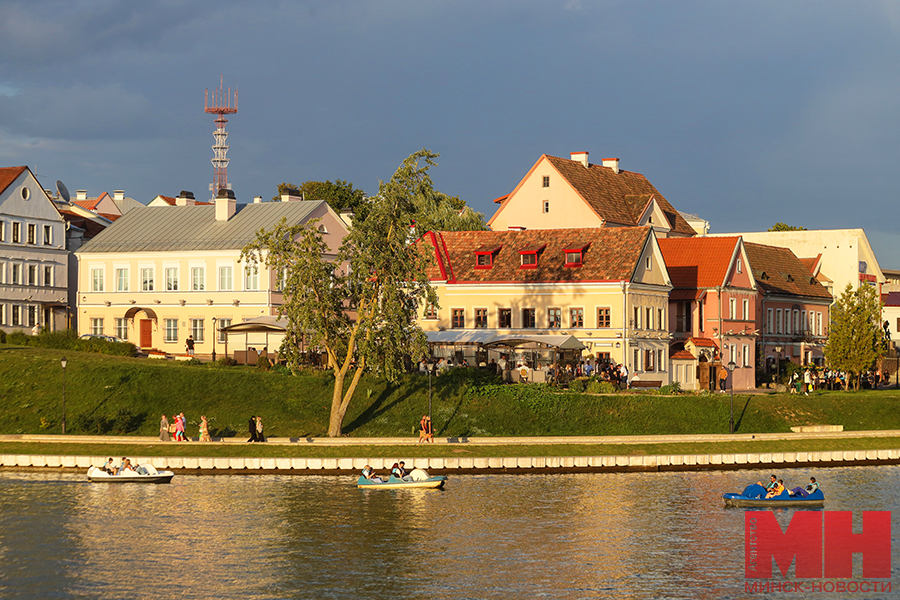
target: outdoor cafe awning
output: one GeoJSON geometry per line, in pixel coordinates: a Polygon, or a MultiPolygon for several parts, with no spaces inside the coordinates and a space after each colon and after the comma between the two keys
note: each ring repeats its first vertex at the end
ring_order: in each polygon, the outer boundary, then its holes
{"type": "Polygon", "coordinates": [[[582,350],[586,347],[576,337],[569,335],[528,335],[498,334],[494,332],[473,330],[454,330],[450,331],[425,331],[427,340],[431,344],[443,344],[476,345],[494,348],[498,347],[513,348],[531,348],[543,345],[560,349],[582,350]]]}
{"type": "Polygon", "coordinates": [[[252,333],[256,332],[271,333],[286,333],[287,321],[274,316],[264,316],[251,319],[225,327],[219,329],[227,334],[232,333],[252,333]]]}

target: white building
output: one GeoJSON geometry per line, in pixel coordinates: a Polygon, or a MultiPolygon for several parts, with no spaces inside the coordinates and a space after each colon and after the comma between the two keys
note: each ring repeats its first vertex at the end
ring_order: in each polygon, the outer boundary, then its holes
{"type": "Polygon", "coordinates": [[[54,330],[67,328],[67,266],[69,255],[65,247],[65,223],[61,215],[27,166],[0,168],[0,328],[8,332],[18,330],[30,331],[37,325],[54,330]]]}

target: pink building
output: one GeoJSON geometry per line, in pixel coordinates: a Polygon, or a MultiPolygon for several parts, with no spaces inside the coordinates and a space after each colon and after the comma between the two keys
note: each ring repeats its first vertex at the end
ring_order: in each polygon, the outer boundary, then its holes
{"type": "Polygon", "coordinates": [[[700,389],[713,389],[717,384],[716,370],[720,364],[735,363],[727,384],[730,389],[752,389],[756,386],[757,285],[750,268],[746,250],[740,237],[660,238],[659,244],[674,287],[669,298],[669,329],[672,334],[670,354],[690,351],[696,360],[696,379],[700,389]]]}

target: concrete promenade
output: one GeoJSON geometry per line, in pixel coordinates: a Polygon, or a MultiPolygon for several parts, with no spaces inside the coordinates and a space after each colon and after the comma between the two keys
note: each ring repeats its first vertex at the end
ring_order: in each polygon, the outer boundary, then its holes
{"type": "MultiPolygon", "coordinates": [[[[583,456],[566,456],[564,452],[546,456],[528,457],[463,457],[415,458],[399,455],[389,458],[362,456],[351,458],[265,458],[240,456],[247,443],[242,438],[220,439],[202,446],[226,446],[234,449],[231,457],[166,457],[128,456],[134,461],[185,474],[247,474],[270,473],[301,475],[357,474],[367,463],[377,470],[387,470],[395,461],[404,460],[408,468],[419,467],[440,474],[610,472],[691,470],[707,470],[811,468],[847,466],[900,464],[900,431],[866,431],[862,432],[820,432],[765,434],[710,435],[527,437],[483,438],[436,438],[435,445],[470,446],[501,445],[618,445],[819,439],[886,438],[883,450],[865,450],[809,452],[782,452],[644,455],[634,454],[583,456]]],[[[0,454],[0,470],[47,470],[82,471],[93,465],[101,466],[109,455],[83,456],[56,455],[48,448],[48,454],[0,454]]],[[[155,437],[28,435],[0,435],[0,442],[80,443],[168,445],[176,442],[161,442],[155,437]]],[[[266,445],[318,447],[337,446],[415,446],[418,438],[271,438],[266,445]]]]}

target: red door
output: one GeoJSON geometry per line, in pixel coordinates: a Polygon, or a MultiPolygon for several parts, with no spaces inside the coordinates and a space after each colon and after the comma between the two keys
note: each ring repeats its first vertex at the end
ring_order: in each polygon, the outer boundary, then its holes
{"type": "Polygon", "coordinates": [[[142,319],[140,322],[140,348],[152,348],[152,320],[148,319],[142,319]]]}

